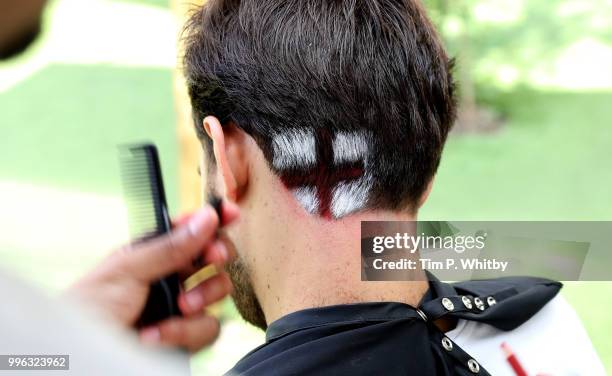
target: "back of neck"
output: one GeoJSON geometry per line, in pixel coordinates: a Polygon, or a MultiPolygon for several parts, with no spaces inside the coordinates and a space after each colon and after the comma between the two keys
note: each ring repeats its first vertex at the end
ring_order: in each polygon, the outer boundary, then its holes
{"type": "Polygon", "coordinates": [[[268,324],[287,314],[309,308],[341,304],[389,301],[405,303],[416,306],[428,288],[427,281],[393,281],[377,282],[361,280],[360,230],[362,221],[391,220],[414,220],[415,217],[404,213],[382,212],[365,212],[350,216],[338,221],[332,221],[312,216],[286,219],[276,227],[276,243],[259,257],[252,271],[254,286],[268,324]]]}

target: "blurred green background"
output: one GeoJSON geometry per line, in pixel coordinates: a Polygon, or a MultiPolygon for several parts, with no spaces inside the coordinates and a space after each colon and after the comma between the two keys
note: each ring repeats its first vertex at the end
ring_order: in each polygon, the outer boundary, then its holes
{"type": "MultiPolygon", "coordinates": [[[[46,9],[42,36],[22,55],[0,63],[0,209],[0,265],[54,292],[69,284],[127,236],[116,157],[116,144],[128,141],[151,140],[160,147],[171,208],[177,208],[177,141],[171,77],[176,61],[176,36],[179,27],[165,0],[57,0],[46,9]],[[65,240],[66,233],[77,234],[65,240]]],[[[425,3],[457,63],[456,76],[460,82],[461,109],[458,127],[448,142],[432,194],[420,217],[433,220],[612,220],[612,0],[430,0],[425,3]]],[[[612,282],[568,282],[562,291],[583,321],[608,371],[612,375],[612,315],[612,282]]],[[[220,374],[263,339],[261,333],[243,323],[228,300],[223,307],[224,330],[216,346],[194,357],[193,366],[196,375],[220,374]]]]}

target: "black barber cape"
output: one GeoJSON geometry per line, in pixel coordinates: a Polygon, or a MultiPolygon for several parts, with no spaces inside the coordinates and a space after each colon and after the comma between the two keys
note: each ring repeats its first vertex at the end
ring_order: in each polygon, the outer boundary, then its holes
{"type": "Polygon", "coordinates": [[[444,317],[482,322],[504,331],[513,330],[528,320],[559,292],[561,283],[539,278],[517,277],[459,282],[452,284],[442,283],[430,275],[430,288],[417,308],[401,303],[386,302],[339,305],[303,310],[287,315],[272,323],[266,331],[266,343],[250,352],[229,371],[227,375],[393,375],[490,375],[479,363],[449,339],[431,321],[444,317]]]}

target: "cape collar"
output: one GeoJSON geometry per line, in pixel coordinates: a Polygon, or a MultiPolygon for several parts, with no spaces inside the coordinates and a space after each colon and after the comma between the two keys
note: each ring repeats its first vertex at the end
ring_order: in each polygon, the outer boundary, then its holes
{"type": "MultiPolygon", "coordinates": [[[[300,330],[332,324],[366,322],[376,322],[403,319],[410,319],[421,318],[416,307],[400,302],[370,302],[366,303],[345,304],[306,309],[294,312],[280,318],[269,325],[266,331],[266,343],[286,335],[300,330]]],[[[426,271],[429,282],[429,287],[419,303],[419,307],[437,297],[455,295],[456,292],[452,285],[440,281],[430,273],[426,271]]]]}
{"type": "Polygon", "coordinates": [[[301,330],[335,324],[371,323],[395,320],[411,320],[418,319],[431,322],[444,316],[486,323],[502,330],[512,330],[525,322],[537,312],[556,295],[562,286],[559,282],[533,277],[508,277],[495,279],[467,281],[450,284],[441,281],[427,271],[429,287],[417,307],[398,302],[377,302],[337,305],[301,310],[287,315],[270,324],[266,332],[266,343],[301,330]]]}

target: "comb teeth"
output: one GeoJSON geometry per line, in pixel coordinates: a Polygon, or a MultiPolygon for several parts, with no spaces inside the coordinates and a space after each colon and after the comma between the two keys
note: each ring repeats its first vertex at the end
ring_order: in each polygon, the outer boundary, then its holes
{"type": "Polygon", "coordinates": [[[119,150],[120,169],[126,207],[128,215],[129,232],[132,239],[143,239],[159,235],[168,231],[170,226],[158,155],[156,147],[151,144],[122,145],[119,150]]]}

